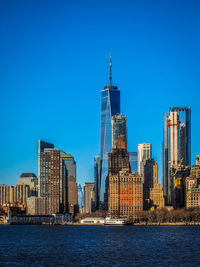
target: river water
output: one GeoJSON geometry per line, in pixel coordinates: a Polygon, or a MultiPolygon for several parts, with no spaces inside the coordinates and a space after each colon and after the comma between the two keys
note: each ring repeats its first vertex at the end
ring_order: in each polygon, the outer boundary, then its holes
{"type": "Polygon", "coordinates": [[[80,226],[75,225],[65,226],[48,226],[26,225],[13,226],[7,225],[0,225],[0,266],[97,266],[192,266],[200,266],[200,226],[80,226]]]}

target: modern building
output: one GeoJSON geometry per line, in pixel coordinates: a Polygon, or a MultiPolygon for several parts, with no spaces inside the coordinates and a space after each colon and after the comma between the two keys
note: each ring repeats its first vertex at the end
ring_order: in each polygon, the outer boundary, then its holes
{"type": "Polygon", "coordinates": [[[127,120],[126,116],[121,116],[123,115],[120,114],[112,116],[111,122],[112,126],[112,148],[114,148],[116,147],[116,143],[118,139],[118,136],[122,136],[126,146],[127,148],[127,120]]]}
{"type": "Polygon", "coordinates": [[[98,183],[99,199],[99,208],[102,209],[107,209],[108,205],[107,201],[105,198],[107,195],[107,191],[106,193],[107,188],[108,178],[108,153],[111,152],[112,148],[112,126],[111,119],[112,121],[112,116],[119,114],[120,114],[120,92],[117,87],[112,84],[111,61],[111,56],[110,58],[110,83],[109,85],[104,87],[104,88],[101,92],[101,118],[100,141],[100,175],[98,183]]]}
{"type": "Polygon", "coordinates": [[[78,199],[79,213],[82,213],[83,212],[84,202],[83,195],[83,191],[81,186],[79,183],[78,188],[78,199]]]}
{"type": "Polygon", "coordinates": [[[67,196],[67,212],[71,213],[74,216],[78,211],[78,189],[76,179],[76,162],[73,156],[62,151],[60,151],[60,155],[61,155],[63,161],[66,168],[67,177],[66,179],[67,193],[66,198],[67,196]]]}
{"type": "Polygon", "coordinates": [[[38,180],[37,176],[33,173],[22,173],[18,180],[18,183],[16,184],[22,184],[20,185],[24,184],[29,186],[31,191],[31,195],[33,196],[37,196],[38,194],[38,180]]]}
{"type": "Polygon", "coordinates": [[[99,210],[99,197],[100,191],[99,193],[100,185],[99,186],[100,178],[100,155],[98,155],[94,157],[94,176],[95,192],[95,209],[99,210]]]}
{"type": "Polygon", "coordinates": [[[169,112],[165,113],[164,112],[163,143],[163,183],[164,195],[166,200],[169,205],[171,205],[171,192],[170,169],[177,165],[191,166],[191,107],[170,107],[169,112]]]}
{"type": "Polygon", "coordinates": [[[41,167],[41,157],[40,157],[42,152],[44,152],[44,149],[47,148],[54,148],[54,145],[50,143],[45,142],[41,140],[39,140],[38,143],[38,193],[39,197],[42,193],[42,196],[45,192],[44,193],[45,188],[44,183],[46,182],[42,180],[44,179],[46,180],[43,174],[42,178],[41,176],[41,170],[43,170],[43,167],[41,167]],[[42,190],[42,191],[40,195],[40,190],[42,190]]]}
{"type": "Polygon", "coordinates": [[[143,176],[144,176],[144,165],[147,159],[148,160],[152,158],[152,148],[151,144],[147,143],[141,143],[143,144],[138,144],[138,173],[143,176]]]}
{"type": "Polygon", "coordinates": [[[138,171],[138,152],[128,152],[129,154],[129,160],[131,171],[137,173],[138,171]]]}
{"type": "Polygon", "coordinates": [[[47,214],[54,214],[62,212],[67,213],[69,208],[68,195],[68,172],[66,168],[65,160],[68,159],[68,154],[58,149],[52,148],[43,148],[43,150],[38,153],[40,156],[40,165],[38,166],[40,175],[40,182],[39,186],[40,188],[39,193],[40,191],[40,197],[45,197],[47,200],[47,214]]]}
{"type": "Polygon", "coordinates": [[[95,187],[94,183],[85,183],[84,188],[84,212],[86,213],[90,213],[94,211],[95,211],[95,187]]]}

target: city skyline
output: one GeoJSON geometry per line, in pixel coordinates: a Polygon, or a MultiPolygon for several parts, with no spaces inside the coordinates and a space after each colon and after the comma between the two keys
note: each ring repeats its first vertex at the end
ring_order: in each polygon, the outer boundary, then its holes
{"type": "MultiPolygon", "coordinates": [[[[117,85],[121,93],[121,113],[127,115],[128,141],[128,151],[137,151],[137,144],[144,143],[152,143],[152,156],[158,164],[159,172],[159,183],[162,179],[162,162],[163,114],[171,106],[192,106],[192,165],[200,149],[200,142],[198,136],[200,122],[198,105],[199,87],[199,56],[198,49],[200,42],[198,12],[194,3],[188,7],[185,2],[176,1],[174,9],[169,8],[164,11],[165,3],[159,6],[149,5],[145,0],[145,7],[141,4],[130,4],[130,11],[124,7],[125,15],[121,14],[120,4],[113,6],[109,3],[107,9],[102,10],[104,18],[111,10],[120,15],[116,25],[111,22],[98,24],[99,14],[96,20],[91,14],[86,22],[87,12],[80,16],[84,23],[80,30],[75,22],[71,24],[65,13],[61,12],[60,19],[58,7],[53,14],[53,3],[47,7],[47,16],[39,10],[39,23],[35,20],[36,9],[31,10],[31,3],[24,4],[26,12],[22,13],[21,4],[13,4],[12,8],[6,3],[2,4],[5,12],[0,19],[2,26],[0,31],[4,41],[1,43],[2,63],[0,70],[2,75],[0,83],[2,94],[2,101],[1,110],[3,130],[0,134],[2,153],[1,152],[0,182],[10,185],[15,183],[22,172],[33,172],[37,175],[37,143],[39,139],[55,144],[55,148],[60,148],[73,155],[77,163],[77,181],[83,185],[85,181],[93,183],[94,175],[93,164],[94,156],[99,153],[100,143],[100,98],[101,90],[109,81],[109,54],[112,50],[113,84],[117,85]],[[98,33],[102,39],[100,44],[96,44],[100,38],[94,33],[94,39],[86,33],[86,29],[93,20],[98,33]],[[83,47],[78,45],[73,48],[71,43],[67,44],[70,37],[74,42],[83,37],[83,47]],[[49,21],[53,32],[54,40],[53,45],[50,31],[46,27],[49,21]],[[148,8],[156,15],[148,26],[150,15],[148,8]],[[120,29],[120,23],[126,16],[125,25],[120,29]],[[62,35],[67,28],[69,35],[62,35]],[[178,14],[174,11],[180,7],[181,2],[181,7],[178,14]],[[34,38],[39,41],[32,44],[34,38]],[[156,23],[159,19],[161,26],[156,23]],[[86,48],[90,39],[91,44],[86,48]],[[177,32],[172,26],[179,29],[177,32]],[[108,42],[102,42],[107,38],[108,42]]],[[[81,12],[81,4],[76,8],[72,5],[62,3],[63,9],[70,10],[74,15],[76,10],[81,12]]],[[[40,9],[44,9],[45,5],[41,4],[40,9]]],[[[98,6],[92,5],[90,10],[98,6]]]]}

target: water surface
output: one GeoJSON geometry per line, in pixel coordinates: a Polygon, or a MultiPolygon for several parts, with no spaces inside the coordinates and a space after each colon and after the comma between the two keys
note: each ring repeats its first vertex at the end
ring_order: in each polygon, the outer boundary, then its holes
{"type": "Polygon", "coordinates": [[[74,226],[48,226],[26,225],[12,226],[3,224],[0,228],[0,266],[105,266],[200,266],[200,226],[74,226]]]}

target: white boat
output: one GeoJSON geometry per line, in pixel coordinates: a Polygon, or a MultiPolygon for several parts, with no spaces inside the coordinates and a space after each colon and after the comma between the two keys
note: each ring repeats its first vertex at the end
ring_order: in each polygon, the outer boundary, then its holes
{"type": "Polygon", "coordinates": [[[124,225],[128,224],[127,219],[123,218],[116,219],[108,217],[105,218],[105,223],[103,224],[108,225],[124,225]]]}

